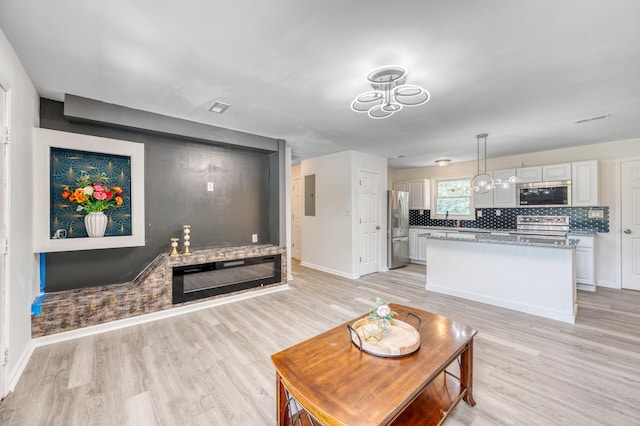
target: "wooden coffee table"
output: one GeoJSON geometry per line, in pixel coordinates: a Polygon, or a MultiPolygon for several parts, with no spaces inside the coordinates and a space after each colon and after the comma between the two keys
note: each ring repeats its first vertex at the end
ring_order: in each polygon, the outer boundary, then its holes
{"type": "Polygon", "coordinates": [[[472,394],[472,374],[473,340],[476,330],[446,318],[424,311],[399,305],[390,305],[402,320],[409,311],[421,318],[420,330],[421,346],[417,351],[407,356],[394,358],[382,357],[363,352],[353,343],[347,325],[365,316],[365,314],[353,320],[275,354],[271,357],[276,369],[276,400],[277,424],[288,424],[291,404],[287,404],[287,398],[292,396],[305,412],[326,425],[420,425],[441,424],[461,398],[471,406],[475,405],[472,394]],[[459,359],[459,378],[445,369],[459,359]]]}

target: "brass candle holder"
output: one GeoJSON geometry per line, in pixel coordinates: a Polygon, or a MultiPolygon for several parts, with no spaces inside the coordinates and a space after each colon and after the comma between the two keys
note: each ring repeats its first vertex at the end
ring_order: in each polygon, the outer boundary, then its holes
{"type": "Polygon", "coordinates": [[[171,238],[171,245],[172,249],[170,253],[170,256],[177,256],[180,254],[177,249],[178,245],[179,238],[171,238]]]}
{"type": "Polygon", "coordinates": [[[184,233],[184,243],[183,241],[184,248],[182,252],[183,255],[188,255],[192,254],[192,253],[189,248],[190,244],[190,225],[183,225],[184,233]]]}

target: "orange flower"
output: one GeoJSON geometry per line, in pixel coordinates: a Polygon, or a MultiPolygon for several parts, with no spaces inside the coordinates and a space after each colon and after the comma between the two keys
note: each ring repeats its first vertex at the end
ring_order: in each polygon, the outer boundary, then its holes
{"type": "Polygon", "coordinates": [[[78,189],[68,198],[72,201],[75,201],[79,203],[85,202],[87,199],[86,194],[85,194],[83,189],[78,189]]]}
{"type": "Polygon", "coordinates": [[[116,196],[115,199],[117,206],[121,206],[123,202],[123,200],[120,196],[116,196]]]}
{"type": "Polygon", "coordinates": [[[69,198],[71,194],[71,192],[67,190],[66,190],[62,193],[62,197],[65,199],[69,198]]]}
{"type": "Polygon", "coordinates": [[[116,195],[121,195],[123,191],[120,187],[116,186],[112,188],[116,195]]]}

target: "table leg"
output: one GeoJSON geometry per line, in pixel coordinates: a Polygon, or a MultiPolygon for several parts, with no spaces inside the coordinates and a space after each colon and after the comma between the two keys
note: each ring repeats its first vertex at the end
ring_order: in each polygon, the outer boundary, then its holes
{"type": "Polygon", "coordinates": [[[472,394],[473,390],[473,339],[467,344],[467,348],[462,352],[461,357],[460,376],[461,374],[461,383],[466,389],[466,393],[463,399],[467,404],[471,406],[475,406],[476,404],[472,394]]]}
{"type": "Polygon", "coordinates": [[[276,414],[277,418],[276,421],[276,425],[284,426],[284,415],[287,408],[287,399],[284,386],[282,383],[280,375],[276,373],[276,414]]]}

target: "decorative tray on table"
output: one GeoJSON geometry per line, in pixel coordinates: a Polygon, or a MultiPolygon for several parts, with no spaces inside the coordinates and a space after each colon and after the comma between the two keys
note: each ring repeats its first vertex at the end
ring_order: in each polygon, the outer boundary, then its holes
{"type": "Polygon", "coordinates": [[[409,313],[405,317],[404,321],[394,319],[390,320],[388,330],[383,332],[376,330],[377,325],[371,320],[365,317],[357,321],[352,325],[347,325],[350,333],[351,341],[362,351],[376,356],[393,358],[407,356],[417,351],[420,347],[421,340],[419,332],[420,322],[420,318],[413,314],[409,313]],[[417,326],[415,327],[406,322],[410,315],[417,319],[417,326]]]}

